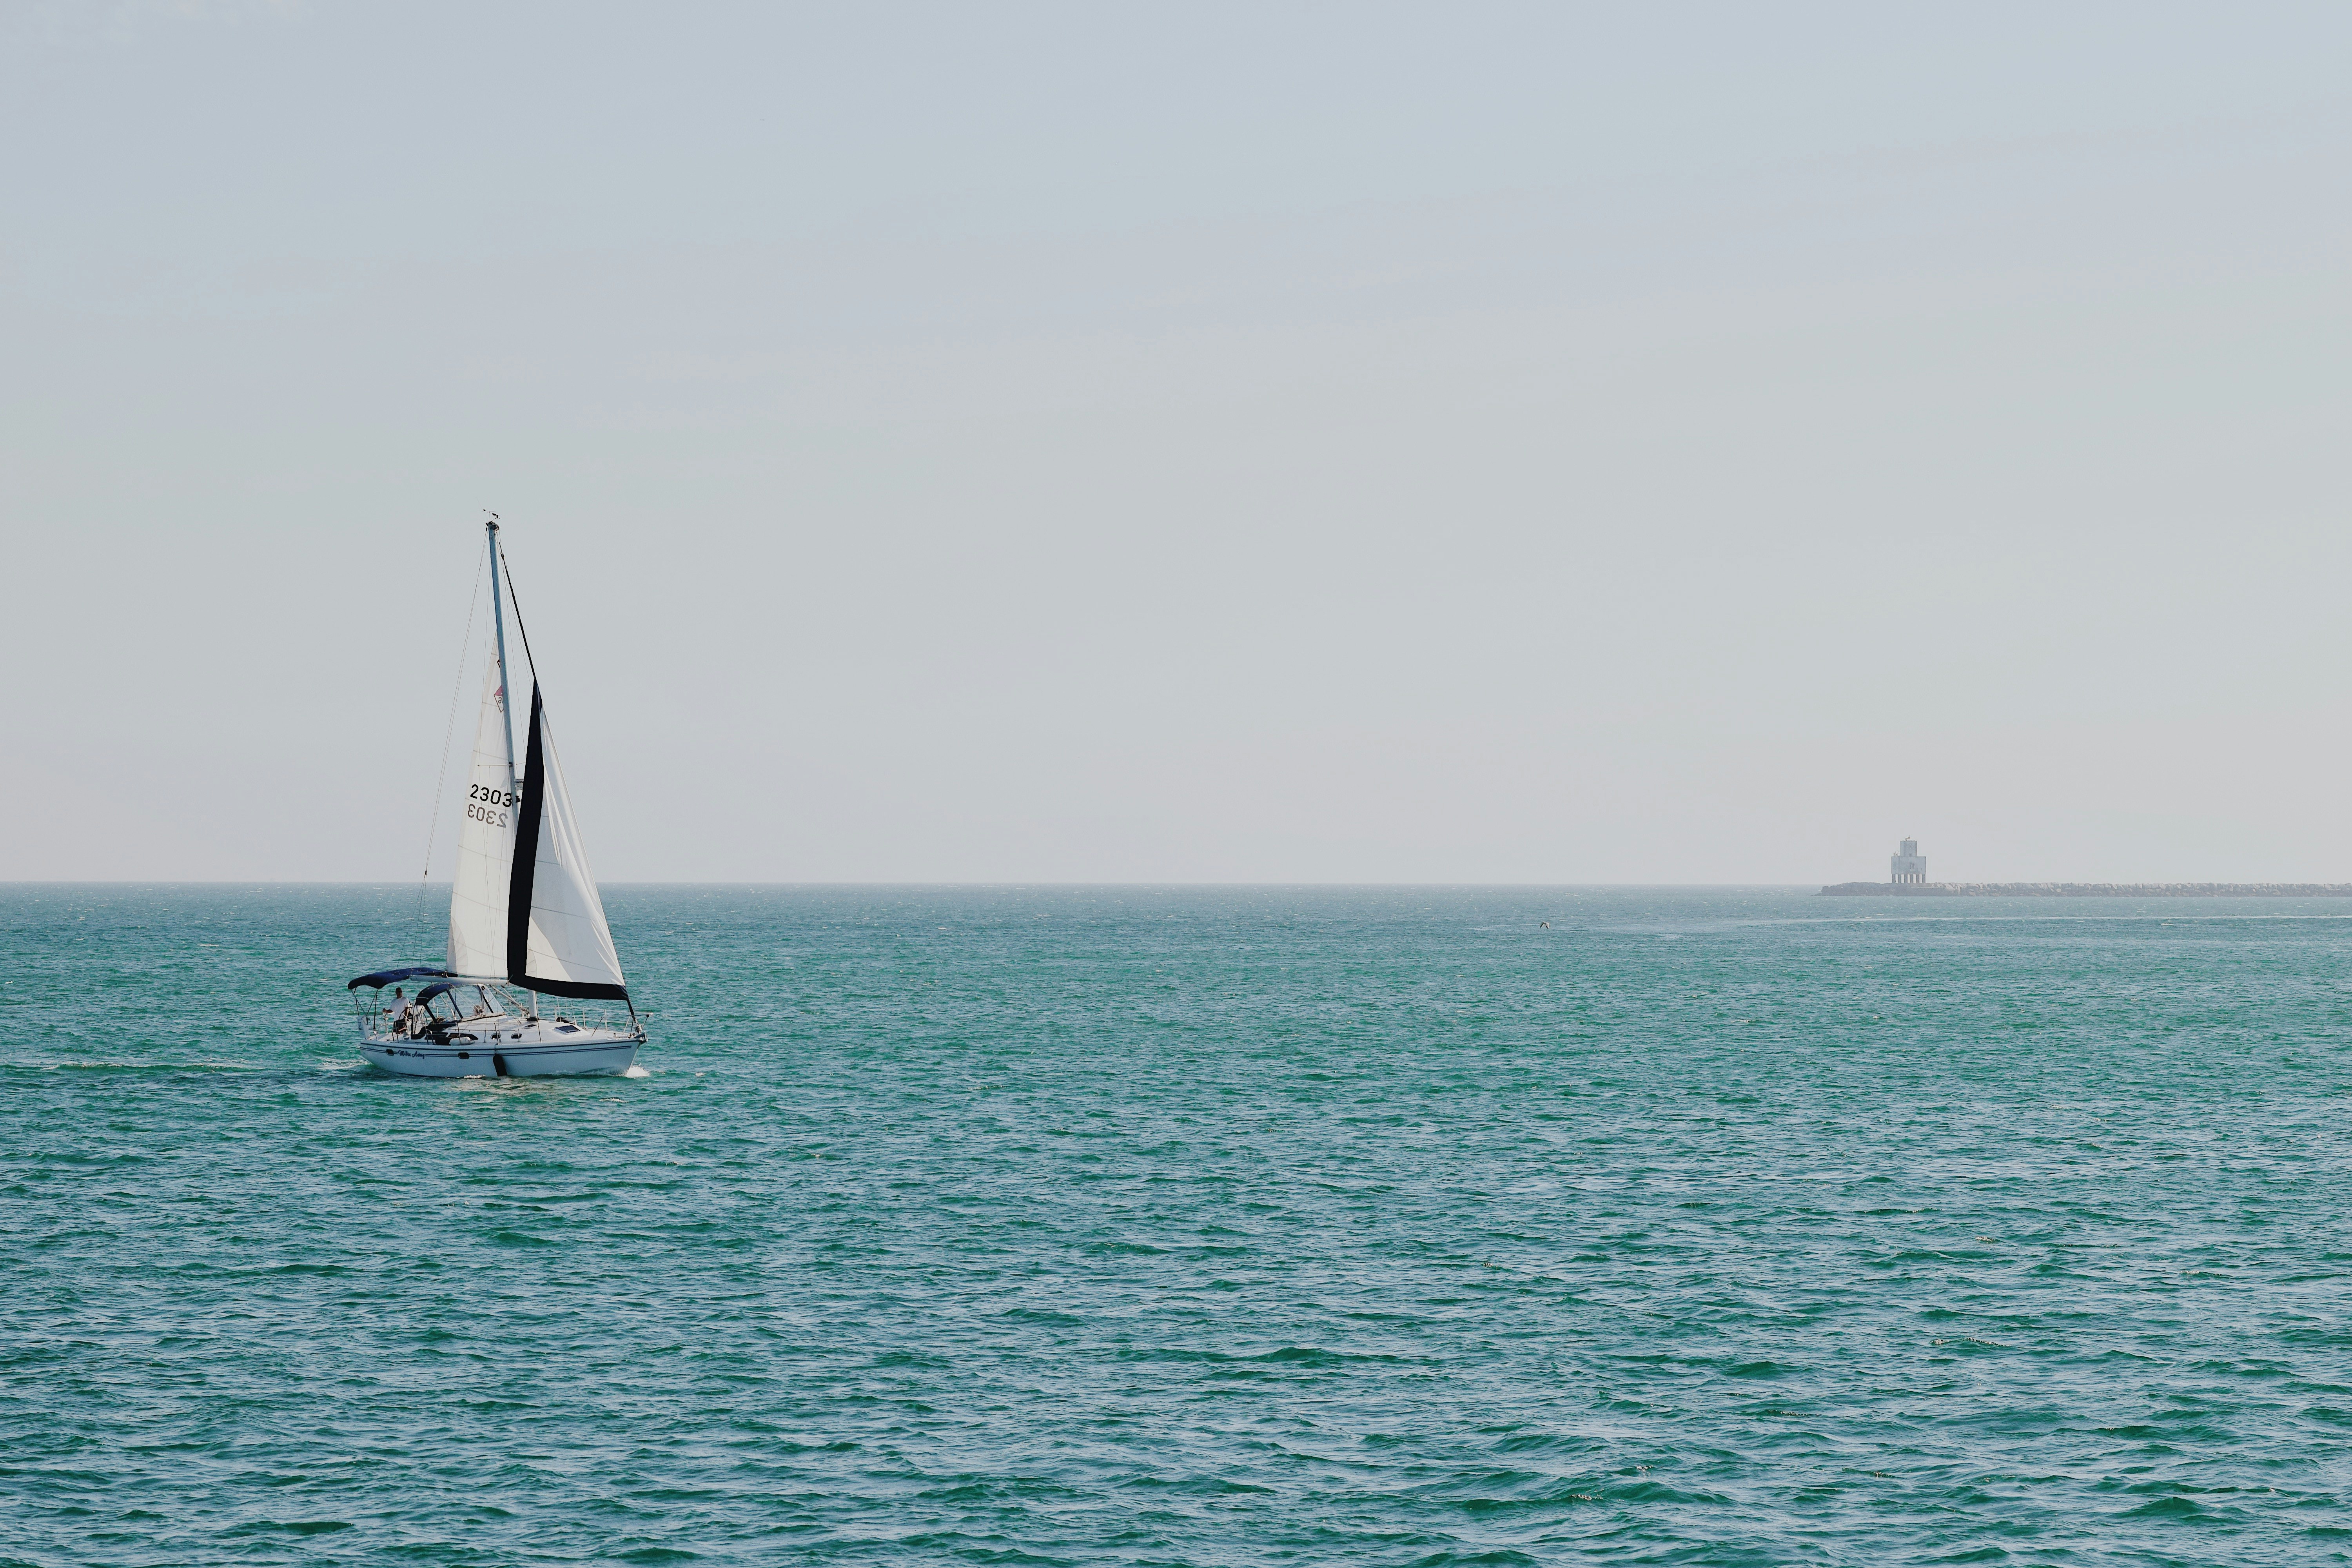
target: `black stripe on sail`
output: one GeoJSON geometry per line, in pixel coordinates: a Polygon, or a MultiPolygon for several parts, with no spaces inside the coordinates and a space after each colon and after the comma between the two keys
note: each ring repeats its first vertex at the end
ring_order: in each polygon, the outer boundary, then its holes
{"type": "Polygon", "coordinates": [[[535,680],[530,711],[524,785],[519,808],[509,884],[507,974],[511,983],[527,985],[528,944],[536,863],[544,800],[541,729],[541,697],[535,680]]]}
{"type": "Polygon", "coordinates": [[[507,975],[510,984],[528,990],[570,998],[627,1001],[627,990],[621,984],[532,977],[528,972],[528,943],[538,847],[541,839],[544,802],[541,696],[534,680],[523,790],[518,810],[516,840],[509,887],[507,975]]]}
{"type": "Polygon", "coordinates": [[[519,974],[511,977],[511,983],[520,987],[542,994],[572,998],[627,1001],[629,996],[625,985],[611,984],[545,979],[519,974]]]}

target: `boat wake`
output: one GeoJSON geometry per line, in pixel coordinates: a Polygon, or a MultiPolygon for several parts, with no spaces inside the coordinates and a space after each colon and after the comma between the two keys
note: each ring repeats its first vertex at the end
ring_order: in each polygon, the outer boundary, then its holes
{"type": "Polygon", "coordinates": [[[171,1061],[146,1059],[66,1059],[50,1061],[21,1060],[0,1063],[0,1068],[28,1072],[99,1071],[148,1073],[270,1072],[283,1070],[275,1064],[248,1061],[208,1060],[171,1061]]]}

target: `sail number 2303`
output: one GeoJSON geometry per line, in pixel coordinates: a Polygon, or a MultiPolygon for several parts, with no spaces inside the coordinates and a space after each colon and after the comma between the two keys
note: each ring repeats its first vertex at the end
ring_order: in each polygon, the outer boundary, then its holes
{"type": "Polygon", "coordinates": [[[469,802],[467,811],[467,816],[496,827],[509,826],[509,812],[500,807],[510,808],[518,803],[519,796],[512,791],[502,791],[478,784],[469,785],[469,802]]]}

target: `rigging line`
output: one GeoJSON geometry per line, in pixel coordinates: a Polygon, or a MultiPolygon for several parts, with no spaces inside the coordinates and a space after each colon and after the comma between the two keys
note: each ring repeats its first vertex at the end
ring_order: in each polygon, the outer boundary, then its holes
{"type": "Polygon", "coordinates": [[[499,545],[499,557],[505,570],[509,601],[513,608],[525,649],[527,662],[536,685],[536,669],[515,585],[510,562],[499,545]]]}
{"type": "Polygon", "coordinates": [[[445,727],[444,749],[436,771],[424,870],[421,874],[416,919],[423,921],[425,892],[429,882],[430,864],[436,843],[447,758],[453,741],[456,717],[464,689],[465,673],[475,628],[475,616],[488,550],[488,544],[478,561],[461,647],[449,718],[445,727]]]}

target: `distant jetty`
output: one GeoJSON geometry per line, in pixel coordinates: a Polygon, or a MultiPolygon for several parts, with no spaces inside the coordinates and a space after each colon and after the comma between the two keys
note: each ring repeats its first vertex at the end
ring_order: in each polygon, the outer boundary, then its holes
{"type": "Polygon", "coordinates": [[[1822,887],[1822,896],[1921,898],[1977,897],[2231,898],[2352,898],[2352,884],[2196,883],[2091,884],[2051,882],[2001,883],[1849,882],[1822,887]]]}

